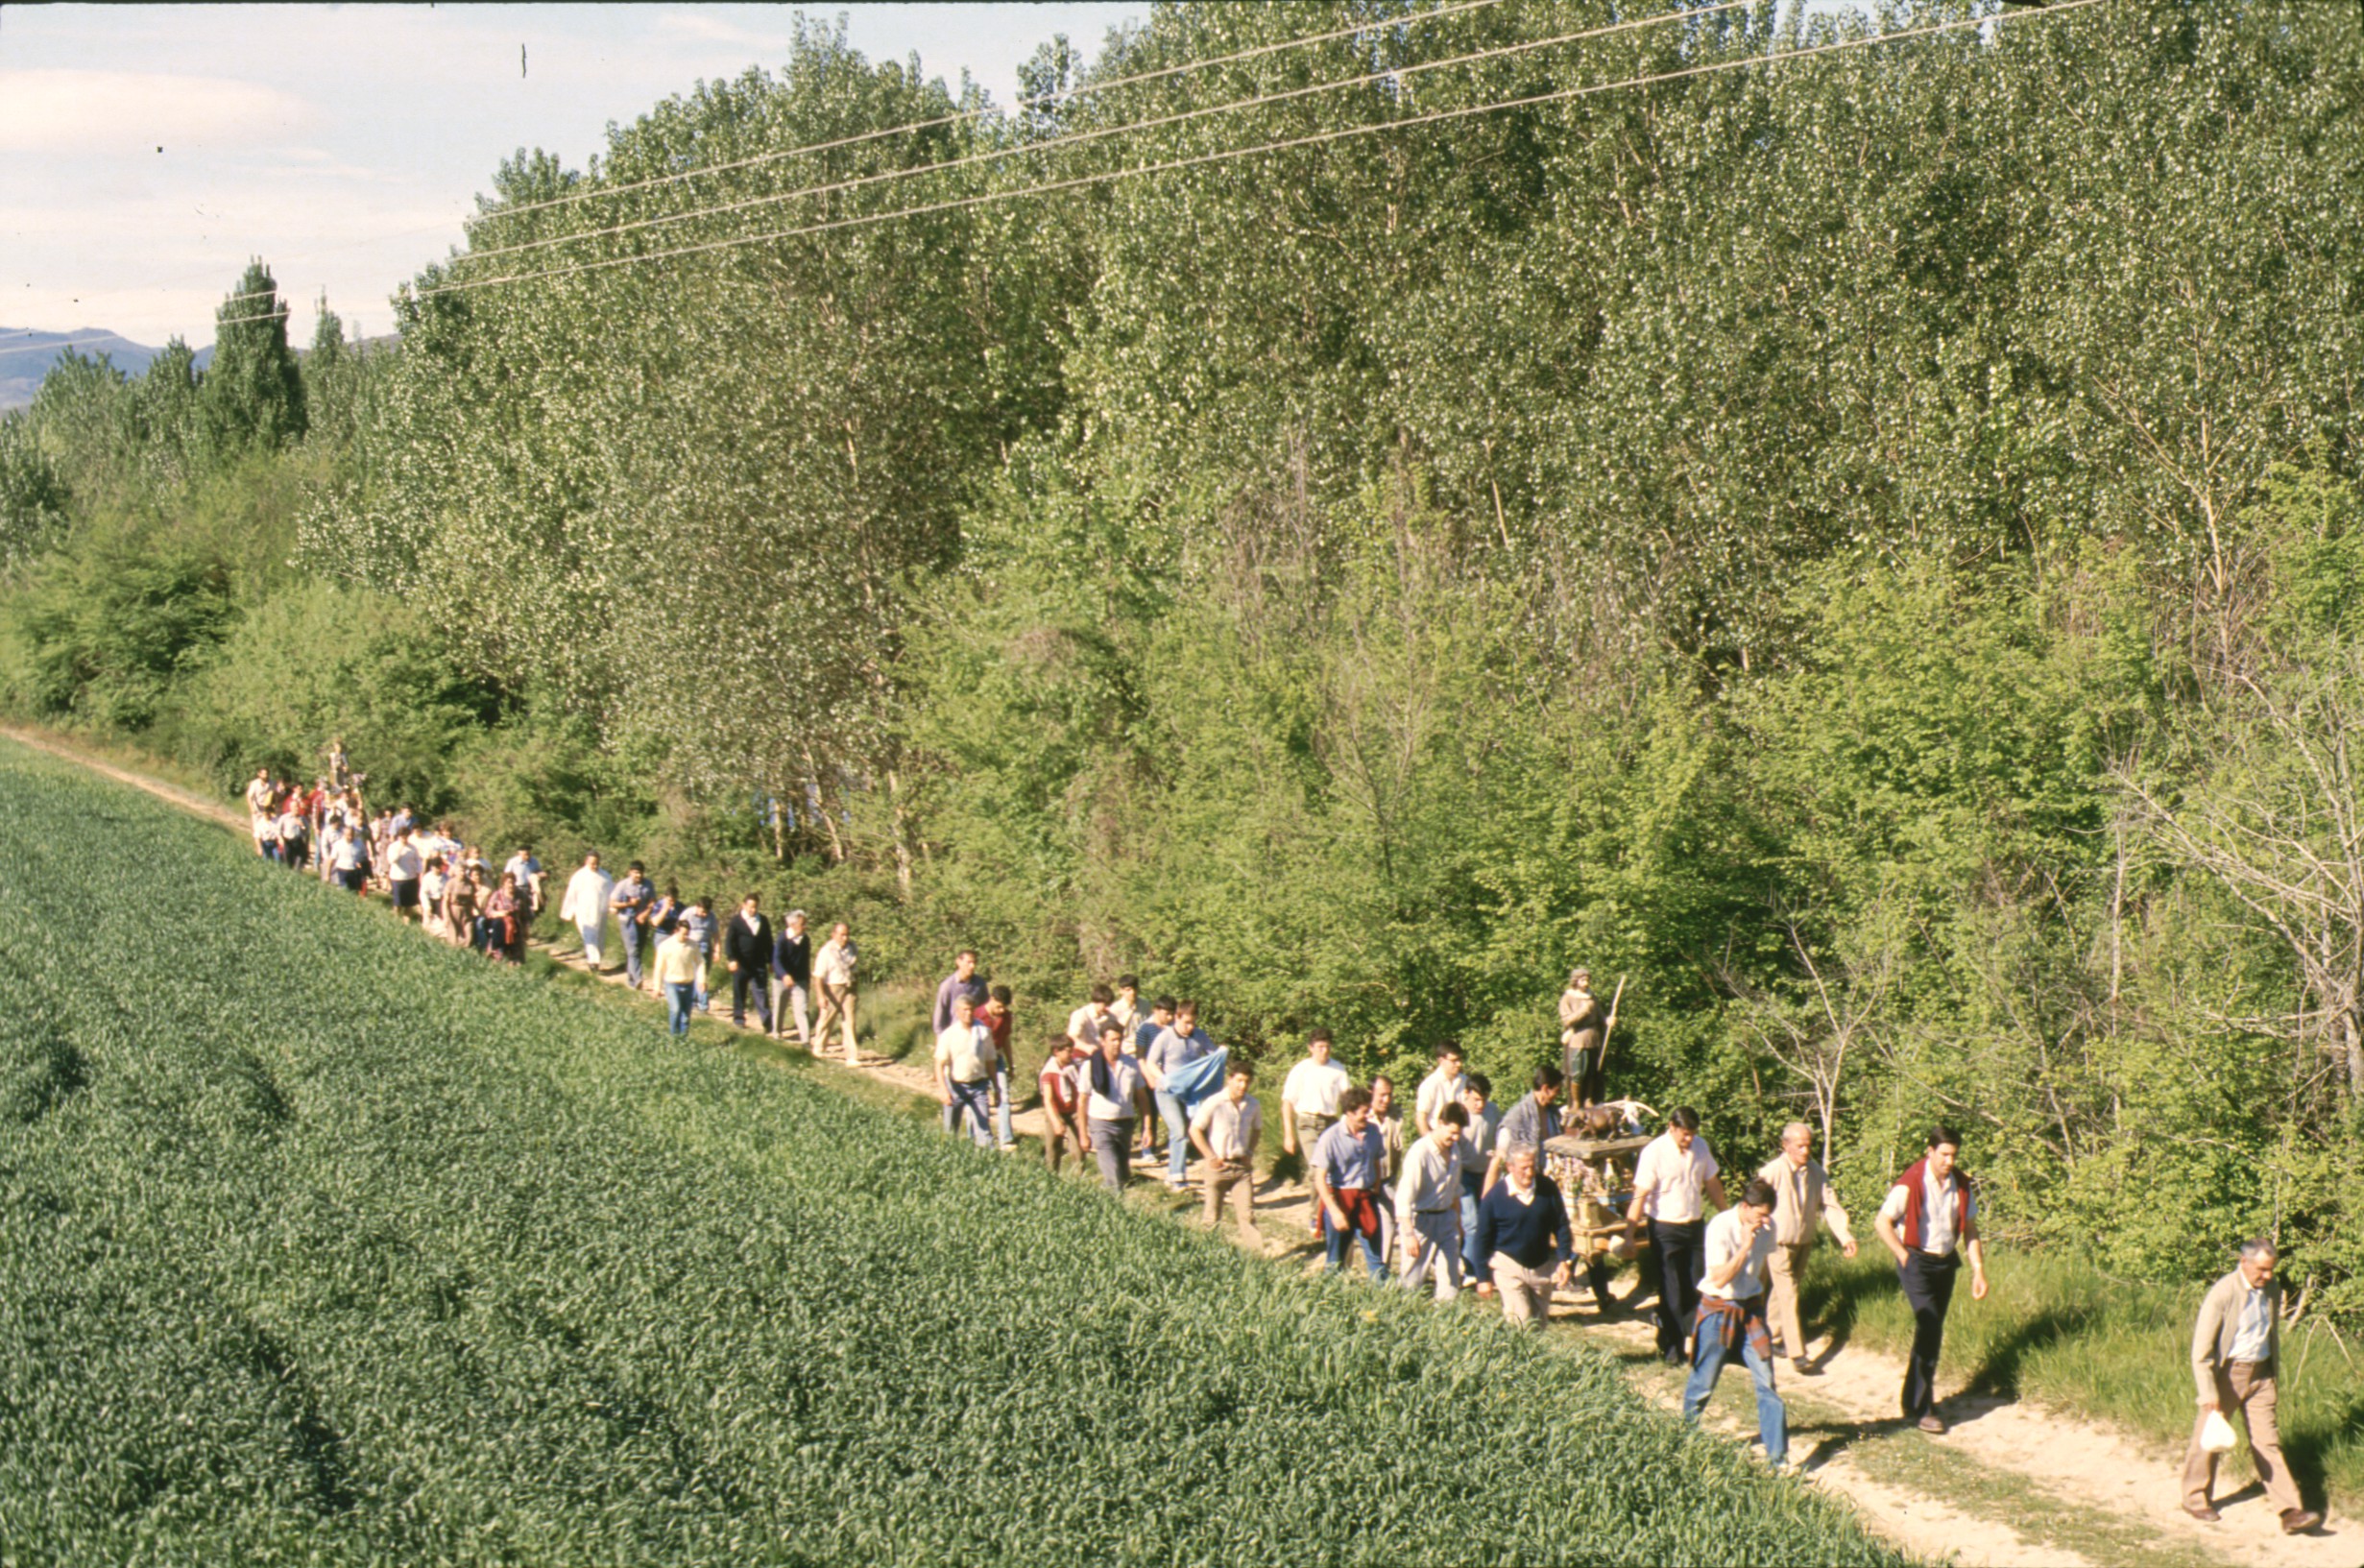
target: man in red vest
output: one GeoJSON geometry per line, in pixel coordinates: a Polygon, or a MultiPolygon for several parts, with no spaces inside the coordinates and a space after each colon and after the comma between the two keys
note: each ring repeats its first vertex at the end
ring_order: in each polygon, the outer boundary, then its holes
{"type": "Polygon", "coordinates": [[[1960,1137],[1942,1123],[1929,1133],[1924,1158],[1899,1174],[1877,1214],[1876,1234],[1897,1261],[1903,1292],[1915,1317],[1915,1333],[1902,1391],[1902,1414],[1925,1433],[1942,1435],[1947,1427],[1934,1412],[1934,1388],[1945,1320],[1963,1254],[1966,1252],[1972,1271],[1971,1295],[1981,1301],[1989,1293],[1971,1184],[1957,1169],[1960,1137]]]}

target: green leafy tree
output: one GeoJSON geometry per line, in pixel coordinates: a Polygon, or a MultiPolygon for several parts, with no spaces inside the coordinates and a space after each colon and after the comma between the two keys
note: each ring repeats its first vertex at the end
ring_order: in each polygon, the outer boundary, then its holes
{"type": "Polygon", "coordinates": [[[301,439],[306,428],[306,398],[298,361],[288,347],[287,308],[267,267],[259,259],[249,264],[231,297],[217,308],[214,356],[199,393],[199,412],[206,443],[218,460],[232,460],[252,450],[275,450],[301,439]]]}

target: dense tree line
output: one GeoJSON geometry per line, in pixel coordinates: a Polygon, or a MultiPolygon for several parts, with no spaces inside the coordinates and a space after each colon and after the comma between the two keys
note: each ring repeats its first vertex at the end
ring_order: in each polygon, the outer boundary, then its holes
{"type": "Polygon", "coordinates": [[[1968,15],[1909,5],[1869,21],[1768,5],[1523,49],[1629,18],[1595,0],[1514,0],[1432,22],[1382,4],[1167,7],[1079,76],[1063,39],[1040,51],[1009,113],[808,32],[784,68],[700,86],[620,127],[586,170],[525,152],[500,169],[463,249],[404,290],[399,348],[357,355],[327,328],[297,372],[279,322],[200,378],[170,353],[136,381],[70,362],[0,434],[9,696],[22,709],[126,729],[221,775],[341,732],[397,788],[494,831],[660,854],[858,910],[890,966],[973,941],[1026,994],[1058,999],[1122,968],[1209,998],[1228,1039],[1276,1052],[1322,1021],[1370,1068],[1456,1036],[1500,1076],[1544,1057],[1568,964],[1630,977],[1611,1070],[1633,1090],[1695,1101],[1742,1147],[1799,1113],[1828,1127],[1843,1188],[1879,1182],[1938,1113],[1970,1124],[1998,1226],[2154,1278],[2202,1274],[2231,1233],[2274,1230],[2315,1304],[2364,1311],[2364,546],[2357,396],[2364,366],[2364,43],[2338,8],[2136,1],[1385,131],[1387,123],[1968,15]],[[1365,23],[1314,49],[1257,49],[1365,23]]]}

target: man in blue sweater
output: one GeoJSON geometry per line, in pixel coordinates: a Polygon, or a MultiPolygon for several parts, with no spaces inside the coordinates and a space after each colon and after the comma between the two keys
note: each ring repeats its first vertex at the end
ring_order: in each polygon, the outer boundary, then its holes
{"type": "Polygon", "coordinates": [[[1569,1214],[1556,1184],[1537,1171],[1537,1150],[1532,1144],[1518,1143],[1504,1151],[1504,1176],[1479,1200],[1476,1225],[1477,1291],[1481,1296],[1500,1292],[1507,1322],[1540,1330],[1547,1319],[1555,1289],[1569,1283],[1574,1256],[1569,1214]]]}

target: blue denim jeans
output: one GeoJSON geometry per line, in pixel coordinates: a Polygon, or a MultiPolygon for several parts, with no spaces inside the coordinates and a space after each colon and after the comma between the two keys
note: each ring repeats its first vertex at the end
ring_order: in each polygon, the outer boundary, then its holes
{"type": "Polygon", "coordinates": [[[1325,1226],[1327,1248],[1327,1267],[1333,1271],[1342,1271],[1346,1266],[1350,1245],[1360,1245],[1371,1279],[1375,1282],[1386,1282],[1388,1277],[1388,1268],[1378,1242],[1362,1236],[1359,1232],[1331,1223],[1325,1226]]]}
{"type": "Polygon", "coordinates": [[[1726,1352],[1711,1322],[1708,1330],[1697,1333],[1692,1370],[1683,1397],[1683,1420],[1696,1425],[1726,1361],[1735,1352],[1743,1361],[1753,1381],[1761,1438],[1770,1463],[1779,1465],[1786,1458],[1786,1408],[1774,1389],[1773,1371],[1769,1358],[1760,1357],[1743,1334],[1732,1352],[1726,1352]]]}
{"type": "Polygon", "coordinates": [[[1461,1174],[1461,1194],[1459,1206],[1463,1242],[1462,1251],[1465,1278],[1476,1278],[1479,1267],[1476,1239],[1480,1194],[1483,1172],[1464,1170],[1461,1174]]]}
{"type": "Polygon", "coordinates": [[[1181,1186],[1186,1183],[1190,1149],[1185,1110],[1179,1099],[1161,1089],[1154,1092],[1155,1104],[1168,1132],[1169,1186],[1181,1186]]]}
{"type": "Polygon", "coordinates": [[[624,967],[628,985],[637,991],[641,984],[641,928],[627,915],[619,916],[620,939],[624,953],[624,967]]]}
{"type": "Polygon", "coordinates": [[[664,987],[668,1016],[669,1032],[675,1036],[686,1035],[688,1030],[694,998],[694,986],[689,982],[667,982],[664,987]]]}
{"type": "Polygon", "coordinates": [[[989,1078],[973,1083],[949,1081],[952,1104],[948,1107],[953,1125],[947,1130],[955,1130],[960,1120],[969,1122],[974,1142],[980,1146],[991,1146],[992,1141],[987,1100],[993,1080],[989,1078]]]}

